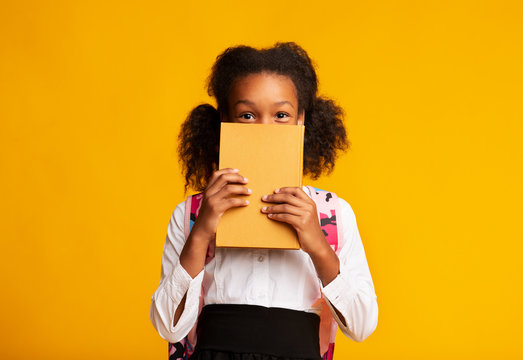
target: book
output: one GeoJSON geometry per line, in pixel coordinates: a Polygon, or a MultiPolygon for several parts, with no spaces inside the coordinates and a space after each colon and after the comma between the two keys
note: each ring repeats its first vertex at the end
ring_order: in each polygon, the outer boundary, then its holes
{"type": "Polygon", "coordinates": [[[248,179],[246,186],[252,190],[252,195],[233,195],[246,199],[250,202],[247,206],[228,209],[223,215],[219,222],[216,234],[216,247],[238,247],[280,249],[299,249],[300,245],[294,228],[289,224],[268,218],[266,213],[261,212],[262,206],[269,206],[273,204],[260,200],[263,195],[272,194],[275,189],[283,187],[302,187],[303,163],[304,125],[256,124],[226,123],[225,121],[221,125],[219,159],[219,169],[228,168],[238,168],[240,174],[248,179]]]}

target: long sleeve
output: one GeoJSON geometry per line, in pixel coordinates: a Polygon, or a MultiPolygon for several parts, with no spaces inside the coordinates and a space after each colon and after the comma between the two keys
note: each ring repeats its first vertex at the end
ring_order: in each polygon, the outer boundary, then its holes
{"type": "Polygon", "coordinates": [[[340,198],[344,243],[339,255],[340,265],[340,272],[334,280],[324,287],[320,284],[323,293],[334,317],[342,332],[354,341],[361,342],[373,333],[377,326],[378,314],[377,298],[366,258],[364,249],[357,226],[355,215],[349,204],[344,200],[340,198]],[[332,307],[333,306],[345,317],[345,325],[338,316],[332,307]]]}
{"type": "Polygon", "coordinates": [[[185,243],[184,232],[184,222],[185,202],[181,202],[174,210],[169,223],[163,252],[161,268],[161,277],[159,285],[151,298],[150,319],[154,327],[162,338],[172,343],[176,343],[184,338],[196,322],[199,308],[199,300],[204,272],[203,270],[193,279],[180,264],[179,257],[185,243]],[[186,292],[187,296],[184,309],[176,325],[173,327],[175,312],[186,292]]]}

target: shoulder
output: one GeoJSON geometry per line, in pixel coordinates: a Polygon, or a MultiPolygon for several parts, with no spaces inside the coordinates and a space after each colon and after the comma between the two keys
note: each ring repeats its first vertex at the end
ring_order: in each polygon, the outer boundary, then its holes
{"type": "Polygon", "coordinates": [[[354,218],[355,218],[355,214],[351,205],[345,199],[338,197],[338,199],[342,213],[344,213],[348,216],[354,218]]]}
{"type": "Polygon", "coordinates": [[[184,200],[179,203],[178,203],[173,212],[173,215],[177,216],[182,215],[184,215],[185,211],[186,204],[186,200],[184,200]]]}
{"type": "Polygon", "coordinates": [[[186,200],[184,200],[177,205],[172,212],[169,226],[178,228],[183,231],[184,229],[185,210],[186,206],[186,200]]]}

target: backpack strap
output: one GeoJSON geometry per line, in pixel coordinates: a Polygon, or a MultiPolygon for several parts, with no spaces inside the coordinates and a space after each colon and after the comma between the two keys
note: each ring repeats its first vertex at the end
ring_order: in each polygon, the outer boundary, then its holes
{"type": "Polygon", "coordinates": [[[335,193],[328,191],[319,189],[308,185],[306,186],[309,190],[311,197],[315,202],[321,227],[327,240],[338,256],[343,244],[343,231],[341,221],[338,222],[337,214],[341,216],[341,210],[338,197],[335,193]]]}
{"type": "MultiPolygon", "coordinates": [[[[320,189],[310,186],[306,186],[312,198],[315,202],[321,227],[327,241],[338,256],[344,244],[341,216],[341,210],[339,200],[335,193],[320,189]]],[[[320,350],[323,360],[332,360],[333,358],[335,340],[337,329],[337,324],[332,315],[331,311],[322,293],[322,296],[315,305],[321,305],[320,326],[320,350]]]]}
{"type": "Polygon", "coordinates": [[[201,206],[201,200],[203,197],[203,193],[193,195],[189,195],[186,200],[185,207],[184,227],[184,231],[185,239],[187,239],[198,214],[201,206]]]}
{"type": "MultiPolygon", "coordinates": [[[[186,337],[179,342],[175,343],[169,343],[168,348],[169,360],[186,360],[191,356],[194,351],[194,348],[196,344],[196,330],[197,324],[195,324],[186,337]]],[[[185,240],[187,240],[201,208],[201,204],[203,197],[203,193],[199,193],[194,195],[189,195],[186,200],[185,206],[184,229],[185,240]]],[[[215,244],[211,243],[207,251],[205,262],[206,265],[214,256],[215,244]]],[[[203,296],[200,294],[199,305],[199,313],[203,306],[203,296]]]]}

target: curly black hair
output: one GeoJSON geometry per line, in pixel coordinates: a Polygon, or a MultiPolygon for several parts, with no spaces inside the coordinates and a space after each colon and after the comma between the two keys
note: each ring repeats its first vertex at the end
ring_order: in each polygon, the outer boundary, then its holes
{"type": "Polygon", "coordinates": [[[305,131],[303,165],[304,173],[316,180],[322,173],[329,173],[333,170],[338,151],[346,151],[350,145],[343,122],[343,110],[330,99],[317,96],[318,82],[314,66],[306,51],[294,42],[277,43],[271,48],[257,49],[242,45],[228,48],[217,57],[207,82],[207,93],[216,99],[217,108],[209,104],[202,104],[193,109],[183,123],[178,137],[179,141],[178,152],[183,174],[185,178],[185,192],[189,186],[198,191],[204,190],[212,173],[217,170],[219,161],[220,115],[228,112],[227,100],[234,81],[247,75],[265,72],[288,76],[296,86],[298,101],[298,113],[305,110],[305,131]]]}

